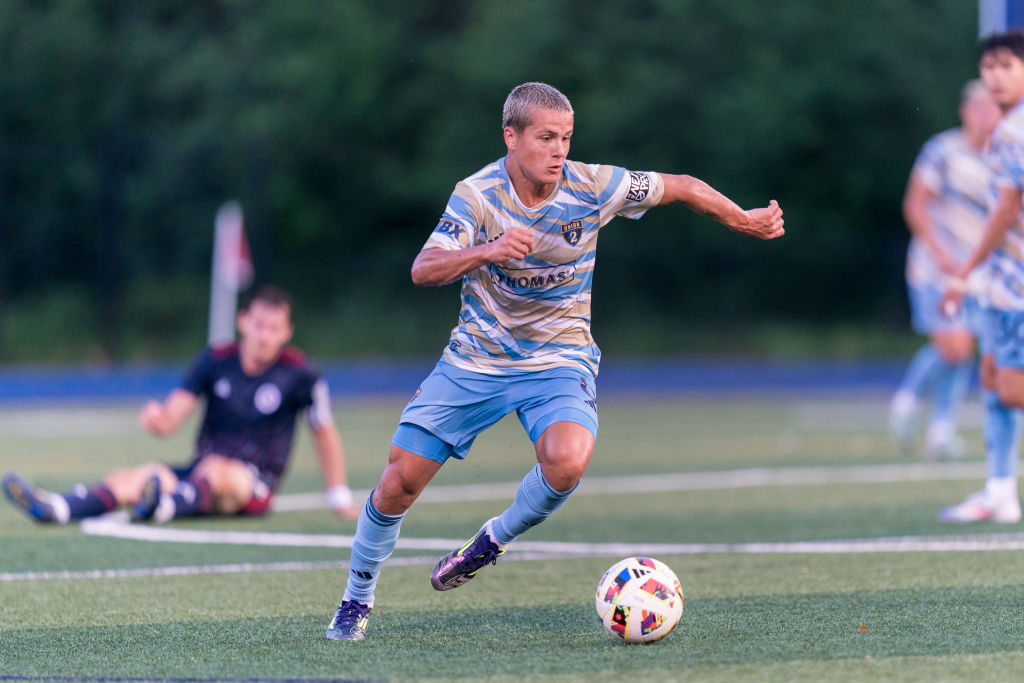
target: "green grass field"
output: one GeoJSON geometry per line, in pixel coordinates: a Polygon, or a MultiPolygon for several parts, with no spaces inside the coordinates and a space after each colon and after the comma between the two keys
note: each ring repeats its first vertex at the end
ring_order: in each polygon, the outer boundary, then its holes
{"type": "MultiPolygon", "coordinates": [[[[1020,527],[989,524],[952,528],[935,523],[935,512],[981,486],[981,434],[967,431],[972,455],[965,463],[933,464],[897,452],[885,435],[885,397],[784,396],[759,399],[606,400],[601,405],[602,435],[583,487],[555,517],[526,534],[500,562],[457,591],[435,593],[427,581],[438,538],[462,541],[510,500],[501,486],[453,504],[424,497],[403,523],[402,546],[382,575],[366,642],[334,644],[322,635],[344,588],[348,549],[328,546],[330,539],[354,533],[354,524],[302,504],[260,520],[190,520],[149,531],[197,531],[208,543],[124,539],[32,524],[6,505],[0,511],[0,680],[221,679],[406,679],[619,680],[623,679],[732,681],[1017,680],[1024,678],[1024,550],[1020,527]],[[645,647],[619,644],[601,629],[592,603],[596,582],[611,563],[652,544],[670,546],[656,556],[677,571],[687,597],[683,619],[665,640],[645,647]],[[271,532],[261,539],[312,538],[305,546],[227,543],[228,532],[271,532]],[[902,552],[892,539],[908,537],[920,547],[902,552]],[[958,551],[970,540],[989,543],[986,550],[958,551]]],[[[111,467],[156,459],[178,461],[189,451],[192,429],[168,441],[155,441],[136,429],[134,406],[85,406],[0,411],[0,469],[15,469],[41,485],[61,490],[78,481],[92,481],[111,467]]],[[[468,461],[447,464],[431,487],[516,483],[533,462],[531,447],[517,421],[508,418],[480,438],[468,461]]],[[[352,487],[364,490],[376,483],[402,399],[337,404],[337,420],[347,448],[352,487]]],[[[302,437],[280,500],[321,490],[312,449],[302,437]]]]}

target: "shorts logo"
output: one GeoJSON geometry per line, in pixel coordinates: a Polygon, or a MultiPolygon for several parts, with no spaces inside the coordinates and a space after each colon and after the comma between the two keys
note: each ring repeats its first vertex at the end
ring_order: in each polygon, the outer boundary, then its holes
{"type": "Polygon", "coordinates": [[[465,231],[459,224],[452,220],[447,218],[442,218],[436,228],[434,232],[440,233],[451,237],[456,240],[459,240],[461,236],[465,231]]]}
{"type": "Polygon", "coordinates": [[[257,410],[263,414],[270,415],[280,407],[282,398],[280,389],[275,385],[271,383],[265,383],[256,390],[254,397],[254,403],[257,410]]]}
{"type": "Polygon", "coordinates": [[[639,202],[646,198],[650,188],[650,179],[647,173],[633,171],[629,171],[630,179],[630,187],[625,199],[632,201],[639,202]]]}
{"type": "Polygon", "coordinates": [[[578,219],[561,225],[561,235],[570,246],[576,246],[581,238],[584,228],[582,219],[578,219]]]}

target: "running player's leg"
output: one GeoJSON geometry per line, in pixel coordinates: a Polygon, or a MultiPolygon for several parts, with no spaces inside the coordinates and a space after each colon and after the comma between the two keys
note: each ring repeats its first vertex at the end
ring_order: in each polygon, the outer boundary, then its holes
{"type": "Polygon", "coordinates": [[[941,522],[960,523],[987,520],[1011,523],[1020,520],[1020,508],[1017,490],[1017,465],[1024,414],[1019,406],[1024,406],[1024,370],[1013,367],[1017,362],[1013,335],[1006,334],[1005,330],[1014,330],[1013,324],[1004,324],[1005,312],[989,309],[987,326],[979,337],[982,349],[981,373],[982,395],[985,412],[984,423],[987,477],[984,489],[969,496],[963,503],[940,510],[938,517],[941,522]]]}
{"type": "Polygon", "coordinates": [[[965,448],[957,432],[957,418],[966,396],[974,366],[974,337],[967,328],[958,326],[936,331],[932,336],[932,343],[943,362],[934,384],[934,403],[925,439],[925,454],[932,458],[961,457],[965,448]]]}
{"type": "Polygon", "coordinates": [[[392,553],[399,537],[401,522],[408,509],[440,468],[451,448],[418,426],[402,424],[395,433],[394,441],[409,444],[410,448],[433,454],[433,458],[402,448],[393,443],[390,450],[388,463],[375,489],[368,498],[358,519],[352,546],[348,581],[341,601],[326,631],[326,638],[333,640],[361,640],[365,638],[369,614],[375,602],[375,588],[382,565],[392,553]]]}
{"type": "Polygon", "coordinates": [[[535,444],[537,464],[523,479],[511,506],[494,520],[492,526],[495,539],[502,545],[509,543],[530,528],[540,523],[562,506],[576,488],[593,454],[598,428],[596,405],[596,387],[592,377],[576,371],[560,369],[540,374],[534,381],[518,383],[517,389],[523,397],[530,396],[518,408],[520,419],[535,444]]]}

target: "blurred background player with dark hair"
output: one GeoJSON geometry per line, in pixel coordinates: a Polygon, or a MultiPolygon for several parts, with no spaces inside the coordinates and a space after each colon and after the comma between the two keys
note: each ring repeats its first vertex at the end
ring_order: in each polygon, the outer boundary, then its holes
{"type": "Polygon", "coordinates": [[[974,364],[974,347],[980,331],[981,315],[978,299],[987,289],[987,270],[979,268],[969,278],[963,307],[950,317],[940,311],[940,301],[956,271],[979,242],[985,226],[991,171],[984,155],[985,146],[1002,113],[981,80],[970,81],[963,89],[958,113],[962,126],[944,131],[926,141],[915,162],[904,196],[903,213],[912,236],[907,255],[906,274],[914,330],[930,339],[915,355],[890,403],[890,431],[903,451],[915,448],[922,401],[930,395],[932,404],[924,441],[925,456],[935,459],[963,456],[964,444],[957,434],[957,416],[969,386],[974,364]]]}
{"type": "Polygon", "coordinates": [[[181,383],[163,402],[149,401],[138,414],[141,426],[156,437],[166,437],[178,431],[202,397],[206,398],[205,413],[197,437],[195,455],[183,468],[156,463],[111,471],[102,482],[89,486],[78,484],[62,496],[36,487],[11,471],[1,480],[4,493],[13,505],[37,521],[61,523],[104,514],[122,505],[131,505],[133,519],[164,522],[177,517],[208,515],[265,515],[291,456],[296,418],[304,411],[327,489],[328,505],[342,516],[353,519],[359,515],[346,481],[343,445],[333,421],[327,384],[301,351],[288,345],[293,333],[291,298],[278,288],[265,287],[257,291],[236,318],[241,339],[236,343],[206,348],[196,356],[181,383]]]}
{"type": "Polygon", "coordinates": [[[989,213],[982,239],[968,258],[955,272],[942,303],[943,309],[956,310],[961,306],[971,276],[976,268],[987,262],[991,274],[985,325],[991,351],[982,358],[982,383],[985,390],[985,425],[987,477],[984,489],[969,496],[961,504],[942,509],[937,516],[940,522],[959,523],[989,520],[1005,523],[1017,523],[1021,517],[1017,483],[1017,468],[1024,402],[1024,224],[1021,214],[1024,183],[1024,32],[1013,31],[989,36],[981,44],[979,70],[982,80],[1004,115],[992,135],[988,157],[993,169],[995,202],[989,213]]]}

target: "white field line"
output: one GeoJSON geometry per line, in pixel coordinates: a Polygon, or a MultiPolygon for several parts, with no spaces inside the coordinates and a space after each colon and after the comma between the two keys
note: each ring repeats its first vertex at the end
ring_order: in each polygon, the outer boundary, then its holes
{"type": "MultiPolygon", "coordinates": [[[[556,559],[605,556],[618,557],[638,555],[651,556],[713,554],[843,554],[901,552],[968,552],[1010,550],[1024,550],[1024,532],[957,536],[929,536],[796,542],[726,544],[640,544],[608,543],[600,544],[517,541],[501,561],[550,561],[556,559]]],[[[297,561],[283,562],[76,571],[0,573],[0,583],[16,581],[106,579],[253,573],[280,571],[304,571],[348,568],[348,561],[297,561]]],[[[385,564],[389,566],[430,566],[436,562],[437,555],[390,558],[385,564]]],[[[446,550],[462,543],[457,539],[407,539],[398,546],[406,548],[433,546],[443,543],[446,550]]],[[[193,534],[188,543],[224,543],[223,535],[245,532],[203,531],[208,540],[198,540],[193,534]]],[[[169,541],[158,532],[173,530],[145,527],[151,537],[138,540],[169,541]]],[[[134,526],[118,522],[106,522],[89,531],[98,535],[114,526],[134,526]]],[[[320,547],[341,547],[329,536],[322,536],[320,547]]],[[[262,536],[302,536],[309,548],[312,535],[284,534],[258,534],[262,536]]],[[[298,545],[286,538],[284,543],[267,545],[298,545]]]]}
{"type": "MultiPolygon", "coordinates": [[[[834,484],[889,483],[973,479],[981,481],[985,475],[985,465],[979,463],[917,463],[839,467],[808,467],[754,468],[735,470],[608,477],[585,477],[574,495],[597,495],[702,490],[718,490],[773,486],[792,486],[834,484]]],[[[484,484],[427,486],[416,503],[450,503],[512,499],[520,482],[484,484]]],[[[275,496],[274,511],[294,511],[325,508],[326,504],[324,493],[300,493],[275,496]]],[[[369,490],[356,490],[355,496],[363,500],[369,495],[369,490]]]]}
{"type": "MultiPolygon", "coordinates": [[[[552,555],[569,556],[704,554],[833,553],[974,551],[985,550],[1024,550],[1024,533],[1015,533],[935,536],[908,536],[859,539],[787,542],[727,543],[601,543],[526,541],[516,541],[508,550],[548,556],[552,555]]],[[[352,548],[353,536],[346,535],[183,529],[146,525],[128,524],[117,518],[97,518],[83,521],[82,529],[85,534],[143,541],[202,544],[298,547],[352,548]]],[[[396,550],[446,551],[465,543],[462,538],[399,538],[396,550]]]]}

